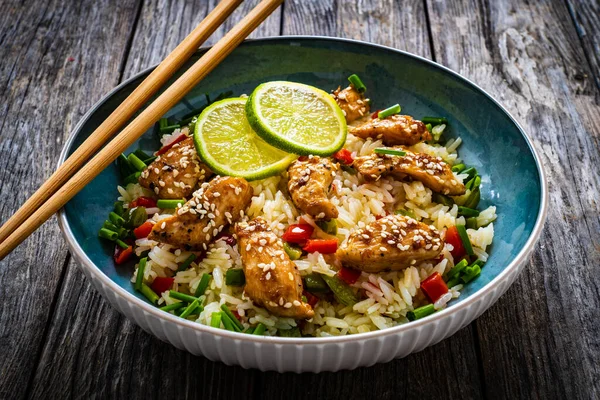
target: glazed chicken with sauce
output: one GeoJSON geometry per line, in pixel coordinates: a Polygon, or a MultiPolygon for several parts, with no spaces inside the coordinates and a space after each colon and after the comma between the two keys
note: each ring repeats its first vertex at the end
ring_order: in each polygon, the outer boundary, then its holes
{"type": "Polygon", "coordinates": [[[353,232],[348,239],[337,251],[336,255],[344,266],[371,273],[379,272],[387,270],[401,270],[425,260],[436,258],[441,253],[444,246],[444,242],[439,233],[433,226],[429,226],[414,219],[400,215],[389,215],[353,232]]]}
{"type": "Polygon", "coordinates": [[[383,176],[389,175],[402,180],[407,178],[419,181],[425,186],[436,192],[452,196],[461,195],[465,193],[466,189],[463,183],[458,180],[452,171],[449,165],[443,161],[440,157],[435,157],[422,153],[415,153],[402,147],[394,147],[390,149],[403,151],[407,154],[403,156],[373,153],[367,156],[357,157],[354,161],[353,165],[368,181],[377,181],[383,176]]]}
{"type": "Polygon", "coordinates": [[[273,314],[284,317],[291,317],[297,319],[306,319],[314,316],[314,311],[310,305],[302,301],[303,284],[297,266],[290,259],[284,250],[282,241],[268,226],[264,219],[258,217],[249,222],[240,222],[236,224],[235,230],[238,240],[239,250],[243,265],[246,281],[244,291],[252,300],[255,304],[263,306],[273,314]]]}
{"type": "Polygon", "coordinates": [[[428,141],[433,138],[424,123],[409,116],[396,114],[383,119],[373,118],[358,126],[349,128],[349,132],[354,135],[364,139],[371,138],[376,140],[381,139],[385,145],[391,146],[398,145],[413,145],[423,141],[428,141]]]}
{"type": "Polygon", "coordinates": [[[209,182],[205,182],[182,207],[178,208],[173,216],[158,221],[154,226],[148,238],[157,241],[177,246],[187,250],[206,250],[208,245],[226,226],[234,223],[240,219],[243,212],[249,204],[254,191],[245,179],[241,178],[225,176],[215,178],[209,182]]]}
{"type": "Polygon", "coordinates": [[[164,154],[158,156],[141,174],[139,181],[140,185],[153,191],[159,198],[166,199],[177,199],[186,198],[190,196],[198,184],[203,182],[210,177],[213,173],[198,157],[192,138],[189,137],[184,140],[176,144],[164,154]]]}
{"type": "Polygon", "coordinates": [[[350,123],[369,114],[370,110],[370,107],[368,102],[362,94],[351,85],[342,90],[339,86],[332,94],[332,95],[343,112],[346,118],[347,123],[350,123]]]}
{"type": "Polygon", "coordinates": [[[288,189],[293,202],[299,209],[317,219],[330,219],[337,218],[338,214],[337,208],[330,200],[328,194],[330,185],[332,184],[338,166],[329,159],[316,156],[309,156],[307,157],[302,157],[292,163],[288,169],[289,180],[288,185],[288,189]]]}

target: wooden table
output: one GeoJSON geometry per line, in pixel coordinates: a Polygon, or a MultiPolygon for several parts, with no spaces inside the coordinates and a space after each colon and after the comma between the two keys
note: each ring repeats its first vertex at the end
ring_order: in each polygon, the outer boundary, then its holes
{"type": "MultiPolygon", "coordinates": [[[[268,373],[227,366],[182,352],[152,337],[121,316],[97,294],[75,264],[54,220],[46,224],[0,264],[0,398],[197,398],[437,398],[591,398],[600,396],[600,5],[597,0],[518,1],[488,0],[288,0],[253,36],[303,34],[347,37],[392,46],[435,60],[473,80],[502,102],[524,127],[540,151],[548,175],[550,194],[550,213],[542,238],[524,272],[500,301],[475,322],[448,339],[417,354],[382,365],[345,372],[301,375],[268,373]]],[[[53,171],[64,141],[85,112],[116,84],[162,59],[214,5],[214,1],[188,0],[0,0],[0,218],[4,222],[53,171]]],[[[231,18],[236,21],[257,2],[250,0],[231,18]]]]}

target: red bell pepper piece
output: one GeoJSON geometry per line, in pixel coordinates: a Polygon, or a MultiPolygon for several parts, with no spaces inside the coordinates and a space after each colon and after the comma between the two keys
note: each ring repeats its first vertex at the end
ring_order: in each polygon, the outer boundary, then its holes
{"type": "Polygon", "coordinates": [[[150,233],[153,227],[153,225],[150,221],[146,221],[141,225],[133,230],[133,232],[136,238],[139,239],[147,237],[150,233]]]}
{"type": "Polygon", "coordinates": [[[156,293],[160,295],[161,294],[166,291],[171,289],[172,285],[173,285],[174,279],[173,277],[156,277],[151,285],[151,289],[156,293]]]}
{"type": "Polygon", "coordinates": [[[359,278],[361,276],[361,272],[360,271],[342,267],[337,273],[338,277],[345,282],[350,285],[354,284],[359,278]]]}
{"type": "Polygon", "coordinates": [[[310,253],[317,252],[324,254],[332,254],[336,252],[338,247],[338,239],[309,239],[303,249],[303,250],[310,253]]]}
{"type": "Polygon", "coordinates": [[[461,239],[457,229],[454,225],[453,227],[448,228],[446,232],[446,236],[445,241],[453,246],[453,250],[451,252],[452,255],[455,261],[463,257],[467,253],[464,247],[461,239]]]}
{"type": "Polygon", "coordinates": [[[342,149],[337,152],[333,154],[333,158],[343,163],[348,165],[352,164],[354,160],[350,151],[346,149],[342,149]]]}
{"type": "Polygon", "coordinates": [[[318,303],[319,299],[319,298],[308,292],[304,290],[303,293],[307,300],[307,303],[312,307],[313,307],[318,303]]]}
{"type": "Polygon", "coordinates": [[[311,225],[307,224],[293,224],[288,227],[286,231],[282,236],[283,240],[289,243],[303,244],[307,242],[313,233],[314,229],[311,225]]]}
{"type": "Polygon", "coordinates": [[[421,288],[423,291],[432,302],[435,302],[441,297],[448,292],[448,288],[441,275],[437,271],[421,282],[421,288]]]}
{"type": "Polygon", "coordinates": [[[374,112],[371,117],[373,119],[377,119],[379,116],[379,112],[382,110],[378,110],[374,112]]]}
{"type": "Polygon", "coordinates": [[[157,200],[153,198],[144,196],[140,196],[142,197],[139,197],[130,204],[130,209],[140,206],[147,208],[153,208],[157,206],[157,200]]]}
{"type": "Polygon", "coordinates": [[[179,136],[170,143],[169,144],[164,146],[154,154],[157,156],[165,153],[169,150],[176,144],[186,139],[188,137],[184,134],[182,134],[179,136]]]}
{"type": "Polygon", "coordinates": [[[133,255],[133,247],[130,245],[127,249],[123,249],[117,245],[115,249],[113,257],[116,264],[120,265],[125,263],[131,259],[133,255]]]}

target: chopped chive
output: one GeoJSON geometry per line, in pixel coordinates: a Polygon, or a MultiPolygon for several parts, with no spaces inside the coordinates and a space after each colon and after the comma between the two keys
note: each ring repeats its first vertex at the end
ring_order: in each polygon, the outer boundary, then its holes
{"type": "Polygon", "coordinates": [[[189,303],[191,303],[195,301],[195,300],[199,300],[199,298],[172,290],[170,290],[169,293],[169,297],[189,303]]]}
{"type": "Polygon", "coordinates": [[[210,326],[216,328],[220,328],[221,324],[221,321],[222,317],[221,312],[213,312],[211,315],[211,317],[210,326]]]}
{"type": "Polygon", "coordinates": [[[146,153],[142,150],[140,149],[138,149],[134,151],[133,154],[141,160],[143,160],[147,159],[151,156],[146,153]]]}
{"type": "Polygon", "coordinates": [[[470,167],[461,171],[461,174],[467,174],[468,176],[467,180],[469,180],[473,178],[477,173],[477,171],[474,167],[470,167]]]}
{"type": "Polygon", "coordinates": [[[337,221],[336,219],[332,219],[327,221],[321,220],[316,222],[317,226],[322,230],[327,233],[331,235],[336,235],[337,233],[337,221]]]}
{"type": "Polygon", "coordinates": [[[479,188],[475,188],[469,195],[463,206],[468,208],[475,209],[479,203],[480,199],[480,190],[479,188]]]}
{"type": "Polygon", "coordinates": [[[481,269],[478,264],[473,264],[465,269],[464,273],[460,278],[465,284],[468,283],[480,275],[481,271],[481,269]]]}
{"type": "Polygon", "coordinates": [[[401,108],[399,104],[396,104],[392,106],[383,110],[378,113],[378,118],[380,119],[384,119],[390,116],[397,114],[401,112],[401,108]]]}
{"type": "Polygon", "coordinates": [[[177,272],[183,271],[186,270],[197,257],[197,255],[193,253],[192,254],[191,253],[186,259],[179,267],[177,270],[177,272]]]}
{"type": "Polygon", "coordinates": [[[254,333],[255,327],[249,327],[243,331],[243,333],[250,334],[254,333]]]}
{"type": "Polygon", "coordinates": [[[142,171],[147,167],[145,163],[141,160],[133,153],[132,153],[128,155],[128,160],[134,167],[136,169],[139,171],[142,171]]]}
{"type": "Polygon", "coordinates": [[[428,123],[427,125],[426,123],[426,128],[430,133],[432,130],[432,125],[428,123]]]}
{"type": "Polygon", "coordinates": [[[130,163],[127,158],[124,154],[120,154],[117,159],[117,164],[121,178],[124,178],[132,174],[136,171],[135,169],[130,163]]]}
{"type": "Polygon", "coordinates": [[[448,196],[438,193],[433,193],[432,198],[433,201],[437,203],[444,204],[442,205],[447,206],[451,207],[454,203],[453,199],[448,196]]]}
{"type": "Polygon", "coordinates": [[[103,225],[102,228],[104,228],[118,233],[119,231],[119,227],[115,226],[111,221],[107,220],[106,220],[103,225]]]}
{"type": "Polygon", "coordinates": [[[465,186],[467,189],[472,190],[480,186],[481,182],[481,178],[479,175],[475,175],[471,180],[469,180],[465,186]]]}
{"type": "Polygon", "coordinates": [[[428,123],[434,126],[444,124],[448,124],[448,120],[446,118],[442,117],[434,117],[426,116],[421,119],[422,122],[426,124],[428,123]]]}
{"type": "Polygon", "coordinates": [[[358,92],[363,93],[366,91],[366,87],[360,78],[356,74],[352,74],[352,75],[348,77],[348,80],[354,87],[358,92]]]}
{"type": "Polygon", "coordinates": [[[121,216],[114,212],[110,212],[109,215],[109,219],[114,225],[118,226],[122,226],[122,225],[125,221],[121,216]]]}
{"type": "Polygon", "coordinates": [[[454,266],[446,275],[449,281],[450,279],[454,277],[460,275],[461,271],[467,267],[469,262],[465,259],[463,259],[454,266]]]}
{"type": "Polygon", "coordinates": [[[180,316],[181,318],[185,318],[192,314],[193,310],[194,312],[196,308],[199,307],[199,301],[200,300],[196,299],[186,307],[184,311],[182,312],[180,316]]]}
{"type": "Polygon", "coordinates": [[[124,180],[124,184],[126,185],[132,183],[137,183],[141,174],[141,172],[137,171],[139,172],[132,173],[132,174],[127,176],[124,180]]]}
{"type": "Polygon", "coordinates": [[[467,217],[475,217],[479,216],[480,212],[477,210],[462,206],[458,206],[458,214],[467,217]]]}
{"type": "Polygon", "coordinates": [[[233,323],[227,315],[222,312],[221,313],[221,321],[226,330],[231,331],[236,331],[236,330],[233,323]]]}
{"type": "Polygon", "coordinates": [[[239,268],[234,268],[236,269],[229,269],[226,273],[225,279],[226,283],[226,285],[231,286],[243,286],[245,283],[245,275],[243,269],[239,268]]]}
{"type": "Polygon", "coordinates": [[[471,217],[466,219],[466,227],[469,229],[477,229],[478,227],[478,221],[476,217],[471,217]]]}
{"type": "Polygon", "coordinates": [[[414,321],[423,318],[432,314],[436,311],[433,304],[429,304],[424,306],[423,306],[416,309],[412,311],[409,311],[406,315],[409,320],[410,321],[414,321]]]}
{"type": "Polygon", "coordinates": [[[266,329],[265,325],[263,323],[259,323],[256,327],[253,333],[254,335],[258,335],[262,336],[264,333],[266,329]]]}
{"type": "Polygon", "coordinates": [[[297,260],[301,257],[302,253],[302,250],[285,242],[284,241],[283,246],[284,250],[291,260],[297,260]]]}
{"type": "Polygon", "coordinates": [[[316,273],[312,273],[305,276],[303,280],[304,282],[304,286],[307,292],[314,293],[325,293],[330,292],[330,288],[321,276],[320,274],[316,273]]]}
{"type": "Polygon", "coordinates": [[[459,274],[448,281],[447,282],[447,287],[450,288],[451,288],[461,283],[459,274]]]}
{"type": "Polygon", "coordinates": [[[159,199],[157,202],[157,207],[163,209],[174,209],[178,208],[178,205],[181,205],[185,203],[185,199],[177,199],[173,200],[169,199],[159,199]]]}
{"type": "Polygon", "coordinates": [[[165,134],[170,133],[176,129],[181,127],[179,126],[181,125],[177,124],[169,125],[169,122],[167,118],[161,118],[159,121],[158,126],[159,124],[159,130],[161,134],[165,134]]]}
{"type": "Polygon", "coordinates": [[[117,214],[121,216],[123,215],[125,211],[123,206],[123,202],[122,201],[118,201],[114,203],[114,206],[113,211],[117,214]]]}
{"type": "Polygon", "coordinates": [[[235,316],[231,310],[224,304],[221,305],[221,309],[224,313],[224,317],[225,316],[230,319],[234,326],[236,331],[241,332],[244,328],[242,324],[235,316]]]}
{"type": "Polygon", "coordinates": [[[134,286],[136,290],[140,291],[143,283],[144,278],[144,274],[147,261],[146,257],[143,258],[139,260],[138,269],[136,279],[134,286]]]}
{"type": "Polygon", "coordinates": [[[196,289],[195,294],[196,297],[201,296],[205,293],[211,278],[209,274],[205,273],[202,276],[200,281],[196,289]]]}
{"type": "Polygon", "coordinates": [[[466,167],[466,165],[462,163],[454,165],[451,169],[453,172],[458,173],[462,172],[466,167]]]}
{"type": "Polygon", "coordinates": [[[401,215],[415,219],[416,217],[416,216],[412,210],[400,209],[399,209],[395,211],[396,216],[397,215],[401,215]]]}
{"type": "Polygon", "coordinates": [[[472,246],[464,225],[456,225],[456,227],[462,242],[467,254],[472,256],[474,254],[472,246]]]}
{"type": "Polygon", "coordinates": [[[123,249],[127,249],[129,246],[128,244],[119,239],[117,239],[116,242],[117,245],[123,249]]]}
{"type": "Polygon", "coordinates": [[[151,303],[156,304],[159,298],[159,297],[149,286],[144,283],[143,282],[139,291],[151,302],[151,303]]]}
{"type": "Polygon", "coordinates": [[[98,236],[101,238],[106,239],[112,241],[116,241],[118,238],[118,233],[111,230],[105,228],[101,228],[99,231],[98,236]]]}
{"type": "Polygon", "coordinates": [[[406,152],[404,151],[392,149],[384,148],[378,148],[374,149],[374,152],[378,154],[394,155],[399,156],[405,156],[406,154],[406,152]]]}
{"type": "Polygon", "coordinates": [[[160,310],[167,311],[174,311],[179,309],[185,307],[185,303],[181,302],[177,302],[179,303],[175,303],[161,307],[160,306],[160,310]]]}

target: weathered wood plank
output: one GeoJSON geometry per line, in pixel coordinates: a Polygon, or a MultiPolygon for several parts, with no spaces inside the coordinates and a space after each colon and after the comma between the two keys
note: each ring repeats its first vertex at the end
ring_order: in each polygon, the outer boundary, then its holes
{"type": "MultiPolygon", "coordinates": [[[[117,83],[119,67],[124,54],[123,48],[131,32],[136,11],[136,1],[107,1],[92,6],[92,2],[32,1],[3,1],[0,16],[0,135],[0,191],[4,200],[0,203],[0,220],[5,221],[43,181],[55,168],[62,143],[76,122],[99,97],[117,83]]],[[[55,222],[51,221],[41,228],[0,264],[0,398],[23,398],[43,344],[46,323],[52,311],[59,286],[66,268],[67,251],[55,222]]]]}
{"type": "MultiPolygon", "coordinates": [[[[269,373],[257,375],[261,385],[257,387],[262,397],[270,399],[283,399],[290,395],[285,391],[269,391],[270,387],[301,388],[294,393],[296,398],[477,398],[481,396],[481,389],[477,357],[472,328],[469,327],[437,345],[401,360],[395,360],[387,364],[336,373],[294,375],[269,373]],[[465,380],[466,375],[470,377],[467,384],[456,384],[465,380]]],[[[307,1],[287,1],[283,24],[285,34],[302,34],[329,35],[354,38],[392,46],[431,58],[425,13],[422,1],[399,2],[383,1],[368,2],[341,1],[335,2],[307,1]]]]}
{"type": "Polygon", "coordinates": [[[549,178],[550,200],[549,218],[541,242],[526,269],[517,282],[497,304],[476,322],[483,360],[486,393],[490,397],[533,398],[597,398],[600,388],[600,369],[596,359],[600,349],[598,322],[600,318],[600,278],[594,269],[600,262],[600,225],[598,197],[600,182],[598,135],[600,123],[597,86],[578,79],[591,73],[565,4],[559,1],[528,2],[515,0],[503,2],[462,0],[452,2],[428,1],[435,53],[440,62],[472,79],[502,101],[529,133],[540,151],[549,178]]]}
{"type": "MultiPolygon", "coordinates": [[[[587,1],[575,0],[567,0],[567,4],[572,17],[576,25],[577,32],[580,38],[596,84],[600,89],[600,3],[596,0],[587,1]]],[[[574,78],[580,80],[585,80],[585,76],[579,75],[574,78]]]]}
{"type": "Polygon", "coordinates": [[[313,0],[309,1],[292,0],[285,3],[285,13],[283,23],[283,34],[324,35],[355,39],[390,46],[429,58],[432,58],[423,1],[415,0],[398,2],[390,0],[362,1],[336,1],[332,0],[320,1],[313,0]]]}
{"type": "MultiPolygon", "coordinates": [[[[48,331],[48,335],[31,387],[31,397],[45,396],[52,398],[90,397],[105,398],[179,398],[184,397],[247,398],[253,394],[253,377],[256,372],[230,367],[182,352],[146,333],[120,315],[98,295],[76,266],[70,263],[48,331]]],[[[213,5],[188,1],[173,2],[162,0],[144,2],[122,77],[127,78],[161,60],[204,16],[213,5]]],[[[243,17],[258,1],[246,1],[230,19],[211,39],[212,44],[234,23],[243,17]]],[[[278,13],[270,17],[255,35],[266,36],[279,34],[280,24],[278,13]]]]}

